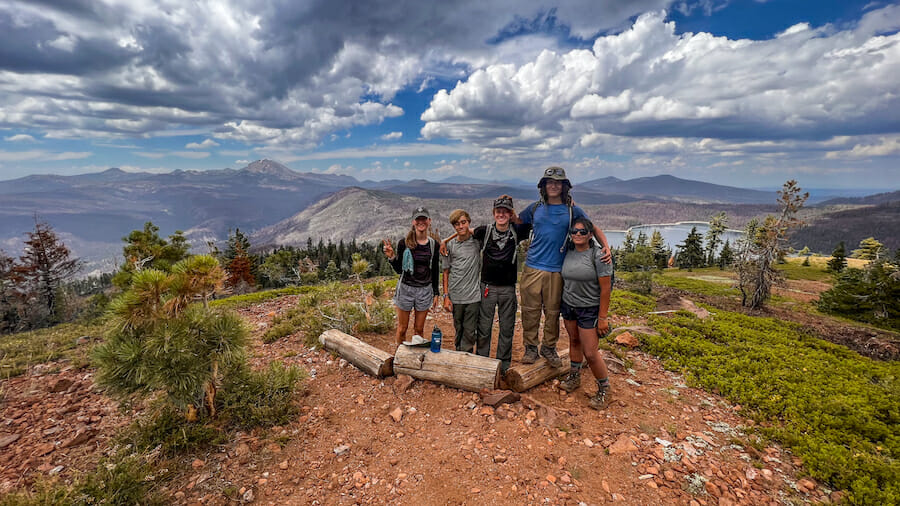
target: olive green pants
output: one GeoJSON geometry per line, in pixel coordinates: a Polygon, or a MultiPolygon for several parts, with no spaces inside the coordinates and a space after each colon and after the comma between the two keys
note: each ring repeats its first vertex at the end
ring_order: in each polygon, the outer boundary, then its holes
{"type": "Polygon", "coordinates": [[[520,283],[521,313],[523,332],[523,341],[525,346],[536,346],[540,345],[550,348],[555,348],[560,335],[560,307],[563,283],[560,272],[549,272],[536,269],[526,266],[523,271],[520,283]],[[545,317],[542,343],[538,338],[538,332],[542,311],[545,317]]]}

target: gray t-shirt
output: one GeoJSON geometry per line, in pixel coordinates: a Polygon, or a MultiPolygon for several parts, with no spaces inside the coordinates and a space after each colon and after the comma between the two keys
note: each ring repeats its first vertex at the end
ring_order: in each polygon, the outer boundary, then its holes
{"type": "Polygon", "coordinates": [[[448,256],[442,257],[442,269],[450,269],[450,273],[448,285],[450,300],[455,304],[467,304],[481,301],[480,286],[481,260],[481,244],[471,235],[467,240],[460,242],[456,238],[447,243],[448,256]]]}
{"type": "MultiPolygon", "coordinates": [[[[596,257],[596,266],[594,259],[595,255],[594,248],[589,248],[588,250],[580,252],[576,250],[568,250],[564,260],[561,272],[563,280],[563,286],[562,301],[572,307],[588,307],[599,306],[601,298],[601,289],[597,278],[611,276],[613,269],[611,263],[605,263],[596,257]]],[[[599,255],[599,250],[595,253],[599,255]]]]}

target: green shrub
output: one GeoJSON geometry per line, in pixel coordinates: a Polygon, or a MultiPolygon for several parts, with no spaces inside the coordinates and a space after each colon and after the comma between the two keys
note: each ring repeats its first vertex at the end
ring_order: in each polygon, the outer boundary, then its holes
{"type": "Polygon", "coordinates": [[[613,290],[611,296],[609,314],[619,316],[643,316],[647,313],[654,310],[656,306],[656,302],[654,298],[649,296],[622,290],[613,290]]]}
{"type": "Polygon", "coordinates": [[[651,294],[655,271],[636,271],[634,272],[626,272],[622,274],[621,278],[623,282],[624,288],[642,294],[647,295],[651,294]]]}
{"type": "Polygon", "coordinates": [[[130,455],[101,460],[93,471],[78,477],[72,485],[67,486],[56,480],[38,480],[30,490],[0,497],[0,506],[42,506],[101,505],[163,505],[168,503],[154,491],[153,468],[144,462],[139,456],[130,455]]]}
{"type": "Polygon", "coordinates": [[[714,391],[745,407],[745,413],[762,422],[770,422],[764,430],[767,435],[788,445],[803,459],[812,476],[849,492],[850,501],[856,504],[897,504],[900,500],[900,375],[900,363],[874,361],[834,344],[806,335],[798,325],[767,318],[756,318],[717,309],[716,317],[702,320],[682,311],[669,318],[653,316],[650,323],[662,334],[642,336],[648,351],[661,357],[667,367],[683,371],[690,382],[707,390],[714,391]]]}
{"type": "Polygon", "coordinates": [[[263,343],[271,343],[281,338],[288,336],[296,330],[296,327],[291,320],[285,320],[274,325],[269,329],[265,333],[262,337],[263,343]]]}
{"type": "Polygon", "coordinates": [[[131,444],[138,452],[148,452],[158,447],[161,455],[169,457],[206,448],[210,446],[226,442],[227,438],[220,428],[199,422],[186,422],[182,413],[168,405],[164,405],[157,409],[154,409],[150,415],[135,421],[117,437],[121,445],[131,444]]]}
{"type": "MultiPolygon", "coordinates": [[[[269,343],[288,335],[298,330],[303,332],[305,344],[311,347],[319,347],[318,337],[327,329],[335,328],[349,334],[360,332],[384,333],[394,328],[395,312],[391,300],[376,297],[372,305],[368,307],[368,319],[366,315],[366,308],[358,285],[350,285],[338,283],[330,283],[314,287],[303,287],[309,289],[298,301],[295,307],[273,320],[273,325],[263,336],[263,341],[269,343]]],[[[384,293],[387,288],[391,286],[391,280],[364,284],[364,290],[384,293]]]]}
{"type": "Polygon", "coordinates": [[[296,366],[286,367],[281,362],[271,362],[267,370],[253,371],[246,367],[240,369],[229,374],[218,397],[222,413],[230,426],[245,429],[255,427],[263,427],[286,424],[292,420],[299,410],[292,399],[306,373],[296,366]]]}

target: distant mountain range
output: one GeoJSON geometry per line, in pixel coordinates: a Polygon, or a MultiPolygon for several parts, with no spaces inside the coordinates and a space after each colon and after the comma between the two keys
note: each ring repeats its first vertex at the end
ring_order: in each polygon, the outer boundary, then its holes
{"type": "Polygon", "coordinates": [[[818,205],[824,206],[835,205],[875,205],[886,204],[892,202],[900,201],[900,191],[896,191],[892,192],[889,192],[860,197],[854,197],[834,198],[822,202],[818,205]]]}
{"type": "MultiPolygon", "coordinates": [[[[352,176],[297,172],[273,160],[259,160],[239,169],[173,171],[165,174],[133,173],[113,168],[99,173],[72,176],[38,175],[0,182],[0,247],[11,254],[19,254],[24,233],[33,229],[35,215],[53,225],[76,254],[89,259],[112,258],[121,252],[121,238],[151,220],[167,235],[178,229],[184,230],[195,247],[227,236],[228,231],[237,228],[252,232],[261,245],[289,242],[300,236],[365,240],[382,236],[382,232],[407,227],[409,209],[423,199],[442,212],[469,205],[489,209],[490,200],[503,193],[511,195],[520,203],[537,199],[535,184],[518,180],[502,183],[457,176],[436,182],[421,180],[360,181],[352,176]]],[[[774,204],[775,193],[710,184],[666,175],[626,180],[610,177],[577,184],[572,193],[581,206],[645,204],[653,209],[676,204],[704,204],[722,207],[737,204],[774,204]]],[[[641,219],[630,214],[618,221],[630,225],[641,219]]],[[[679,218],[696,219],[693,215],[679,218]]]]}

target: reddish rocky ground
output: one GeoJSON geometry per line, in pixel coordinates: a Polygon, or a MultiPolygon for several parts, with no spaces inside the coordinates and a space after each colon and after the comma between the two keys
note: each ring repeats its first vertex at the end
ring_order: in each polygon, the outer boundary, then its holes
{"type": "MultiPolygon", "coordinates": [[[[240,310],[255,330],[253,363],[258,366],[277,359],[309,370],[300,416],[288,426],[234,436],[234,440],[211,452],[179,459],[177,476],[161,491],[178,504],[231,504],[241,502],[265,504],[595,504],[614,502],[625,504],[773,504],[828,500],[830,491],[804,477],[799,461],[777,446],[753,448],[754,436],[744,434],[754,424],[741,416],[741,410],[714,395],[686,386],[682,377],[664,370],[656,359],[635,349],[624,353],[631,370],[612,369],[613,403],[602,413],[589,409],[585,393],[596,388],[589,372],[583,378],[583,388],[568,396],[553,381],[526,392],[519,401],[494,407],[486,406],[479,395],[418,381],[404,390],[394,378],[374,379],[326,351],[306,349],[299,333],[267,345],[258,340],[276,314],[288,310],[297,298],[285,297],[240,310]]],[[[35,477],[51,473],[66,476],[94,465],[114,432],[131,418],[117,412],[115,404],[93,390],[90,371],[49,372],[40,367],[31,374],[5,381],[0,426],[0,492],[27,486],[35,477]]],[[[445,332],[445,348],[454,341],[450,315],[440,312],[433,319],[445,332]]],[[[365,334],[362,339],[389,351],[391,337],[365,334]]],[[[515,359],[521,357],[521,329],[517,327],[515,359]]],[[[615,325],[639,324],[619,318],[615,325]]]]}

